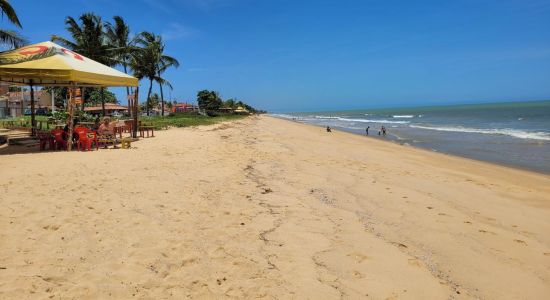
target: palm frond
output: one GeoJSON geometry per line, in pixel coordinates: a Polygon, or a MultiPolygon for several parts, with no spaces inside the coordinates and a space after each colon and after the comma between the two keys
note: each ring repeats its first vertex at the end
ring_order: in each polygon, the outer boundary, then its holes
{"type": "Polygon", "coordinates": [[[52,35],[51,37],[51,41],[59,43],[68,48],[72,50],[74,50],[79,47],[73,42],[67,39],[56,35],[52,35]]]}
{"type": "Polygon", "coordinates": [[[22,26],[15,11],[9,2],[10,1],[4,0],[0,0],[0,8],[1,14],[2,16],[6,16],[10,22],[17,26],[17,27],[22,28],[22,26]]]}
{"type": "Polygon", "coordinates": [[[6,30],[0,29],[0,43],[7,46],[15,48],[21,47],[27,43],[27,40],[18,33],[12,30],[6,30]]]}

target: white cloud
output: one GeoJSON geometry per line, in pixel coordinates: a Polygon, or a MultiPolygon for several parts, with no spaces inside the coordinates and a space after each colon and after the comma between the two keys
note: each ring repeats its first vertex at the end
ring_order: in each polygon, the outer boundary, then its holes
{"type": "Polygon", "coordinates": [[[196,29],[186,26],[183,25],[177,22],[174,22],[169,24],[168,28],[166,30],[162,32],[162,35],[163,39],[168,40],[175,40],[195,36],[199,33],[196,29]]]}

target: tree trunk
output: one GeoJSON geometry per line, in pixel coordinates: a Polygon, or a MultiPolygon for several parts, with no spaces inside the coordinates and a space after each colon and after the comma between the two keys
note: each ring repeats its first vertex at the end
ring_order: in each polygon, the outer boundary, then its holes
{"type": "Polygon", "coordinates": [[[81,87],[81,110],[84,111],[85,103],[85,87],[81,87]]]}
{"type": "Polygon", "coordinates": [[[137,138],[138,124],[138,110],[139,100],[138,102],[139,96],[139,86],[137,86],[135,90],[135,96],[133,101],[133,105],[132,109],[133,113],[133,119],[132,134],[133,138],[137,138]]]}
{"type": "Polygon", "coordinates": [[[100,95],[102,107],[102,116],[104,117],[106,116],[105,105],[104,93],[104,89],[102,86],[100,89],[100,95]]]}
{"type": "Polygon", "coordinates": [[[34,136],[36,135],[36,128],[35,111],[35,107],[34,92],[33,83],[31,79],[30,84],[30,92],[31,112],[31,135],[34,136]]]}
{"type": "Polygon", "coordinates": [[[75,106],[74,104],[75,102],[76,86],[74,82],[71,82],[70,89],[72,92],[69,93],[70,97],[68,101],[68,123],[67,144],[67,151],[71,151],[73,142],[72,139],[73,135],[74,123],[74,110],[75,106]]]}
{"type": "Polygon", "coordinates": [[[165,105],[163,94],[163,85],[161,84],[159,84],[160,86],[161,105],[161,115],[163,116],[165,115],[164,111],[165,105]]]}
{"type": "MultiPolygon", "coordinates": [[[[122,63],[124,72],[125,73],[127,74],[127,69],[126,62],[127,61],[123,60],[123,65],[122,63]]],[[[130,89],[127,85],[126,87],[127,97],[130,95],[130,89]]]]}
{"type": "Polygon", "coordinates": [[[146,104],[147,116],[150,116],[150,96],[151,96],[153,80],[151,78],[150,80],[150,86],[148,92],[147,98],[146,100],[146,104]]]}

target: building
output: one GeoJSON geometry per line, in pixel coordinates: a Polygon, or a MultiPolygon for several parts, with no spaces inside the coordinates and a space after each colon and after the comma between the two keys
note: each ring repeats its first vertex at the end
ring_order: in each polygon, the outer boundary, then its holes
{"type": "Polygon", "coordinates": [[[171,111],[172,113],[185,112],[192,111],[196,111],[198,110],[198,106],[192,104],[186,103],[176,103],[178,104],[173,104],[172,107],[171,111]]]}
{"type": "MultiPolygon", "coordinates": [[[[3,84],[0,88],[0,118],[9,117],[18,117],[22,115],[30,115],[30,109],[31,105],[30,96],[30,90],[14,92],[9,92],[9,86],[3,84]]],[[[40,115],[49,113],[52,108],[52,95],[45,90],[35,90],[34,94],[36,114],[40,115]]]]}
{"type": "MultiPolygon", "coordinates": [[[[128,111],[128,107],[112,103],[105,103],[105,109],[106,115],[123,115],[127,113],[128,111]]],[[[99,106],[84,107],[84,111],[91,114],[98,115],[102,114],[102,105],[97,105],[99,106]]]]}
{"type": "Polygon", "coordinates": [[[242,114],[249,114],[249,111],[245,108],[241,106],[238,106],[240,107],[236,107],[238,108],[234,110],[235,113],[242,114]]]}

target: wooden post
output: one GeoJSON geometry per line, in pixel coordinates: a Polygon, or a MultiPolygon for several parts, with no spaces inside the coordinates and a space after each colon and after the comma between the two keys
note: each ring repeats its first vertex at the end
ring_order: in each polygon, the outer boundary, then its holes
{"type": "Polygon", "coordinates": [[[72,139],[73,131],[74,123],[73,125],[74,115],[75,98],[76,88],[76,84],[73,82],[71,82],[70,91],[70,96],[68,106],[68,116],[69,120],[67,138],[67,151],[71,151],[72,147],[72,139]]]}
{"type": "Polygon", "coordinates": [[[31,111],[31,135],[34,136],[36,135],[36,131],[35,126],[36,128],[35,113],[35,107],[34,94],[33,81],[32,78],[29,82],[30,87],[30,91],[31,111]]]}
{"type": "Polygon", "coordinates": [[[132,129],[133,133],[132,134],[133,138],[137,138],[138,124],[138,115],[139,95],[139,86],[137,86],[135,90],[135,93],[133,101],[133,124],[132,129]]]}
{"type": "Polygon", "coordinates": [[[81,110],[84,111],[85,105],[85,87],[81,87],[81,110]]]}
{"type": "Polygon", "coordinates": [[[102,109],[102,116],[105,117],[106,115],[105,106],[104,91],[104,87],[100,87],[100,94],[102,109]]]}

